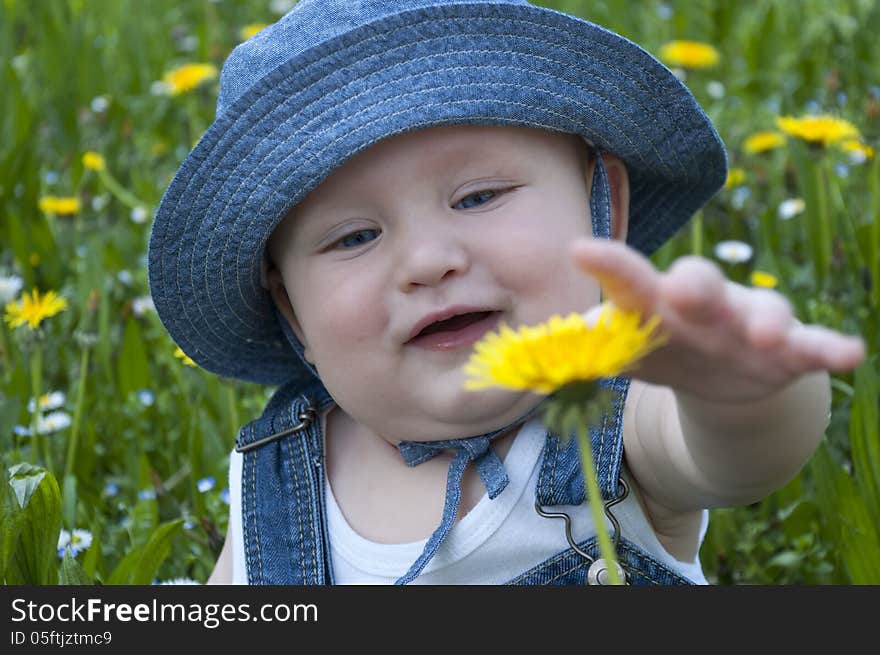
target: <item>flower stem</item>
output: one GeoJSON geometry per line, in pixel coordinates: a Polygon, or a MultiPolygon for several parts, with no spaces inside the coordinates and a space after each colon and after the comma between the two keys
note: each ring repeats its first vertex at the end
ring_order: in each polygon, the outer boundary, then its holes
{"type": "MultiPolygon", "coordinates": [[[[31,463],[36,465],[38,457],[37,455],[41,445],[41,441],[38,429],[41,414],[40,401],[42,355],[40,343],[36,342],[31,357],[31,369],[32,397],[34,398],[35,408],[32,416],[31,427],[31,463]]],[[[48,467],[49,463],[47,460],[44,464],[48,467]]]]}
{"type": "Polygon", "coordinates": [[[692,254],[701,256],[703,248],[703,231],[702,210],[698,210],[691,221],[691,234],[692,254]]]}
{"type": "Polygon", "coordinates": [[[578,442],[585,482],[598,542],[600,556],[608,563],[607,574],[610,585],[619,585],[623,584],[618,574],[616,563],[616,555],[609,536],[604,514],[602,500],[592,455],[592,447],[589,437],[589,427],[584,421],[579,421],[577,428],[578,442]]]}
{"type": "Polygon", "coordinates": [[[817,203],[818,232],[819,242],[818,261],[816,261],[817,286],[820,290],[824,288],[830,269],[830,262],[832,254],[832,232],[830,222],[827,187],[825,171],[825,159],[821,158],[814,166],[817,203]]]}
{"type": "Polygon", "coordinates": [[[875,309],[880,307],[880,156],[875,156],[870,177],[871,219],[871,231],[869,252],[871,265],[871,303],[875,309]]]}
{"type": "Polygon", "coordinates": [[[145,203],[141,202],[135,195],[123,187],[106,169],[101,169],[98,173],[99,178],[106,188],[121,202],[128,207],[133,209],[140,206],[146,206],[145,203]]]}
{"type": "Polygon", "coordinates": [[[14,366],[12,360],[12,352],[9,345],[9,340],[6,333],[6,327],[4,322],[0,320],[0,359],[3,363],[2,369],[4,373],[3,378],[4,385],[7,385],[11,377],[14,366]]]}
{"type": "Polygon", "coordinates": [[[75,462],[77,447],[79,427],[82,410],[89,358],[89,348],[83,345],[81,356],[79,381],[74,415],[69,439],[65,464],[64,479],[66,480],[68,476],[72,475],[75,462]]]}
{"type": "Polygon", "coordinates": [[[227,384],[226,387],[227,403],[229,410],[231,425],[231,430],[230,434],[237,434],[240,427],[236,404],[235,394],[232,386],[227,384]]]}

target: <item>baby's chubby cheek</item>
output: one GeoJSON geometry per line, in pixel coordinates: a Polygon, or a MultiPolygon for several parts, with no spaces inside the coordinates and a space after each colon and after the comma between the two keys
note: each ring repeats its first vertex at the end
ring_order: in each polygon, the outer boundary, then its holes
{"type": "Polygon", "coordinates": [[[505,285],[515,292],[518,309],[525,314],[519,317],[524,322],[533,323],[545,320],[552,314],[566,314],[570,312],[584,312],[599,301],[598,286],[594,279],[578,270],[567,249],[558,243],[544,244],[533,238],[531,248],[519,250],[519,256],[507,269],[505,285]]]}
{"type": "Polygon", "coordinates": [[[311,307],[301,315],[302,326],[312,354],[319,369],[358,359],[388,339],[389,314],[382,303],[356,291],[325,287],[315,296],[311,307]]]}

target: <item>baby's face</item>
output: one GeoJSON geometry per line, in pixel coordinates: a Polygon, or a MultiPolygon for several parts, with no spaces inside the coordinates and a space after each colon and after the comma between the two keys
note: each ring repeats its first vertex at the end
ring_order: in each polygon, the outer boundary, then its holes
{"type": "Polygon", "coordinates": [[[543,321],[553,313],[584,312],[599,301],[598,285],[575,268],[567,251],[574,238],[590,235],[589,191],[592,163],[580,137],[518,127],[443,126],[387,138],[348,161],[305,198],[272,236],[270,251],[284,283],[294,314],[292,323],[329,392],[349,415],[389,441],[451,439],[483,433],[509,423],[532,407],[540,397],[524,392],[463,390],[463,369],[478,338],[503,321],[511,327],[543,321]],[[462,317],[420,332],[426,323],[453,313],[462,317]]]}

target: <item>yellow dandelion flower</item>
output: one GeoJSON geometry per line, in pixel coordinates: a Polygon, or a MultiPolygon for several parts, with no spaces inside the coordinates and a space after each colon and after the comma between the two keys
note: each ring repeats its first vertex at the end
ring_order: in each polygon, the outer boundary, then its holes
{"type": "Polygon", "coordinates": [[[172,95],[178,95],[193,90],[201,84],[217,76],[217,68],[211,64],[188,64],[166,72],[163,76],[162,82],[167,86],[168,92],[172,95]]]}
{"type": "Polygon", "coordinates": [[[102,155],[93,151],[88,151],[83,154],[82,159],[83,166],[88,169],[96,171],[103,171],[106,167],[106,161],[102,155]]]}
{"type": "Polygon", "coordinates": [[[735,167],[729,169],[727,178],[725,184],[725,188],[731,188],[742,185],[746,179],[746,173],[744,169],[735,167]]]}
{"type": "Polygon", "coordinates": [[[717,64],[720,59],[720,55],[717,49],[710,45],[702,42],[683,40],[677,40],[666,43],[660,48],[659,55],[660,59],[670,66],[676,66],[688,69],[699,69],[711,67],[717,64]]]}
{"type": "Polygon", "coordinates": [[[786,134],[806,141],[811,144],[827,146],[846,139],[857,139],[859,135],[857,128],[851,122],[829,115],[809,115],[798,118],[790,116],[777,117],[776,121],[777,127],[786,134]]]}
{"type": "Polygon", "coordinates": [[[660,319],[655,317],[642,326],[639,313],[623,311],[606,303],[593,327],[589,326],[581,315],[573,313],[565,318],[555,315],[541,325],[520,327],[516,332],[503,323],[498,333],[492,332],[479,341],[464,371],[471,378],[465,381],[465,390],[476,390],[497,386],[520,390],[530,390],[540,393],[550,393],[570,383],[614,376],[629,368],[640,358],[662,343],[656,331],[660,319]]]}
{"type": "Polygon", "coordinates": [[[182,360],[182,364],[193,367],[197,367],[195,361],[185,354],[183,350],[179,347],[177,347],[174,353],[174,356],[182,360]]]}
{"type": "Polygon", "coordinates": [[[748,137],[743,144],[743,148],[746,153],[751,154],[762,153],[777,148],[782,147],[785,143],[785,139],[784,134],[776,131],[762,131],[753,134],[748,137]]]}
{"type": "Polygon", "coordinates": [[[594,325],[590,326],[581,315],[573,313],[564,318],[558,315],[551,316],[547,322],[534,326],[522,326],[516,332],[503,323],[498,333],[489,333],[476,344],[474,352],[464,368],[466,375],[465,390],[477,390],[494,386],[553,395],[544,407],[543,423],[563,438],[576,433],[587,495],[596,528],[600,555],[606,566],[608,584],[619,584],[625,581],[625,574],[616,562],[616,554],[604,521],[601,497],[589,437],[589,426],[597,424],[603,414],[611,409],[612,398],[608,392],[599,388],[598,379],[615,376],[634,366],[636,361],[666,340],[657,330],[660,318],[653,317],[643,325],[639,313],[623,311],[610,304],[604,304],[594,325]]]}
{"type": "Polygon", "coordinates": [[[851,160],[855,163],[861,163],[873,157],[875,153],[873,148],[861,142],[857,139],[848,139],[840,142],[839,146],[842,150],[850,155],[851,160]]]}
{"type": "Polygon", "coordinates": [[[50,213],[58,215],[72,215],[78,213],[81,208],[79,199],[75,197],[67,197],[45,196],[39,199],[38,205],[40,210],[46,213],[50,213]]]}
{"type": "Polygon", "coordinates": [[[34,289],[30,296],[25,291],[20,301],[12,301],[6,305],[4,319],[12,329],[27,323],[31,330],[36,329],[44,319],[51,317],[67,308],[66,300],[54,291],[49,291],[42,297],[38,290],[34,289]]]}
{"type": "Polygon", "coordinates": [[[240,30],[239,35],[240,39],[244,41],[249,39],[269,25],[266,23],[254,23],[243,26],[240,30]]]}
{"type": "Polygon", "coordinates": [[[751,273],[750,277],[751,285],[766,288],[775,288],[778,283],[777,278],[771,274],[763,271],[756,270],[751,273]]]}

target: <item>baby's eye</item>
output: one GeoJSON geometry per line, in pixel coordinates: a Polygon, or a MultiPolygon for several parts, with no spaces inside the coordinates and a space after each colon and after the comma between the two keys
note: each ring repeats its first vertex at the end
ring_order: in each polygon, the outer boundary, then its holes
{"type": "Polygon", "coordinates": [[[361,230],[351,233],[336,241],[333,245],[333,247],[353,248],[367,243],[378,236],[379,230],[368,229],[366,230],[361,230]]]}
{"type": "Polygon", "coordinates": [[[461,208],[466,209],[481,205],[495,197],[498,193],[493,190],[483,190],[467,196],[454,206],[453,208],[461,208]]]}

